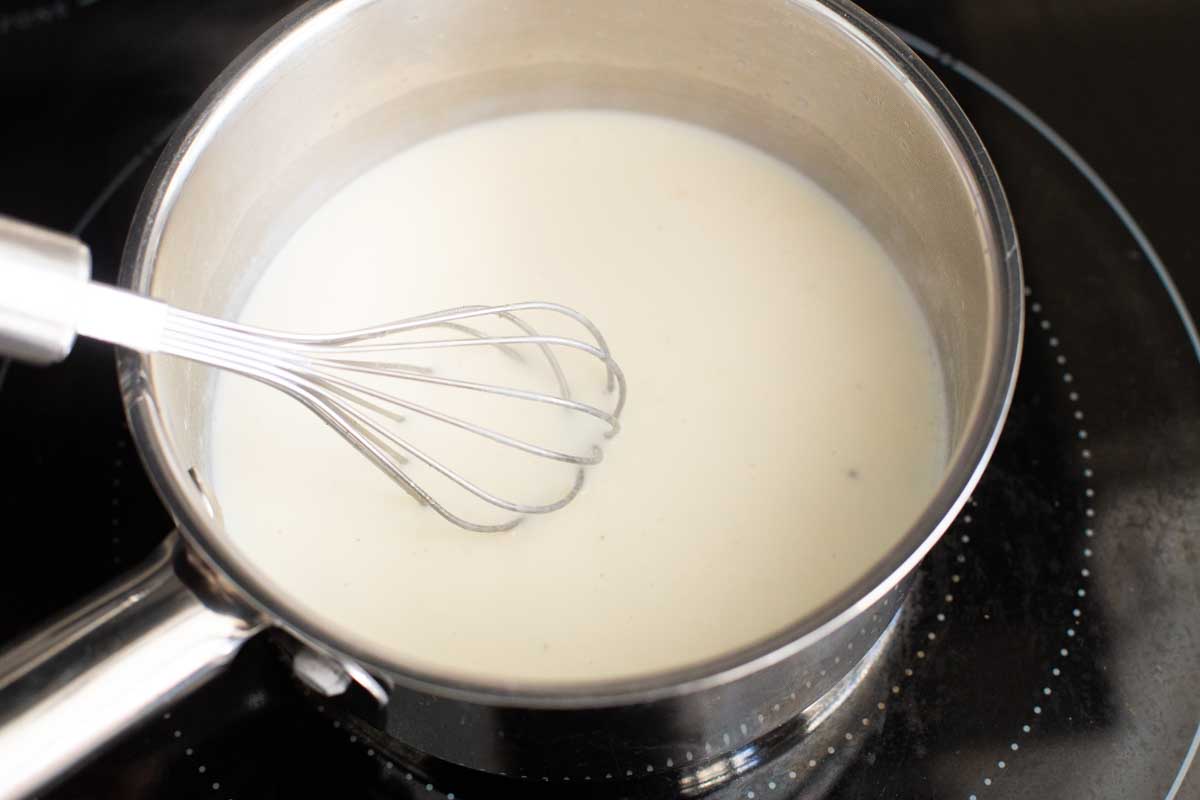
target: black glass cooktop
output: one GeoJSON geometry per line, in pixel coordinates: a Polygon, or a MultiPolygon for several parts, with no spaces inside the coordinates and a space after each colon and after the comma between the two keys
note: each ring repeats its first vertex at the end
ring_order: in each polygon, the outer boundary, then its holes
{"type": "MultiPolygon", "coordinates": [[[[1200,7],[1187,0],[1072,0],[983,3],[966,0],[880,0],[866,6],[898,29],[946,82],[981,132],[1009,193],[1025,259],[1028,317],[1021,377],[1005,434],[971,503],[921,569],[919,588],[906,611],[905,639],[851,719],[836,719],[838,747],[787,750],[716,790],[714,796],[734,798],[1200,798],[1200,774],[1188,773],[1200,742],[1200,345],[1185,305],[1200,308],[1200,229],[1193,220],[1200,181],[1200,113],[1187,80],[1200,7]]],[[[214,0],[203,4],[143,0],[19,0],[0,4],[0,212],[81,234],[94,251],[96,277],[111,281],[139,192],[172,125],[232,57],[295,4],[278,0],[214,0]]],[[[0,365],[0,511],[6,543],[0,565],[0,643],[7,642],[143,558],[170,525],[143,474],[125,428],[109,350],[83,341],[65,364],[45,370],[0,365]]],[[[46,797],[290,798],[300,796],[473,798],[515,796],[670,797],[670,782],[571,787],[503,782],[424,761],[383,756],[300,692],[267,642],[255,642],[227,674],[132,733],[46,797]]]]}

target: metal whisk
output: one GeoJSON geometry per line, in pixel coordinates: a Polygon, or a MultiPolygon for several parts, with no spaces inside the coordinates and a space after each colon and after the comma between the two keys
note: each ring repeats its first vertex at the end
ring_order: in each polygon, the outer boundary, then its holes
{"type": "Polygon", "coordinates": [[[598,446],[585,453],[571,453],[540,446],[411,401],[396,392],[382,390],[348,379],[356,374],[443,386],[546,404],[599,419],[608,425],[607,438],[619,432],[619,416],[625,400],[625,380],[598,329],[578,311],[549,302],[525,302],[496,306],[466,306],[361,329],[326,335],[289,334],[241,325],[167,307],[158,352],[181,357],[243,374],[286,392],[309,408],[415,497],[458,526],[474,531],[504,531],[516,525],[520,517],[501,524],[477,524],[454,514],[402,470],[406,458],[416,459],[488,504],[519,514],[541,514],[562,508],[578,494],[584,478],[584,467],[599,463],[603,454],[598,446]],[[567,493],[550,503],[533,505],[514,502],[491,493],[456,470],[367,416],[360,408],[391,416],[401,410],[421,415],[526,453],[578,466],[575,482],[567,493]],[[390,357],[417,351],[467,347],[512,347],[521,345],[537,346],[548,363],[558,385],[557,395],[437,375],[425,368],[388,361],[390,357]],[[554,348],[571,348],[602,361],[607,371],[607,390],[617,392],[612,412],[574,400],[554,348]],[[529,311],[554,312],[578,323],[595,342],[541,334],[518,314],[529,311]],[[462,321],[493,315],[509,322],[518,332],[513,336],[489,336],[462,321]],[[434,328],[454,330],[463,336],[415,341],[387,341],[396,334],[434,328]]]}
{"type": "Polygon", "coordinates": [[[607,424],[606,438],[617,434],[626,392],[625,380],[597,326],[575,310],[550,302],[526,302],[495,306],[465,306],[370,327],[325,335],[292,334],[242,325],[174,308],[162,302],[88,280],[89,260],[85,246],[73,239],[0,217],[0,353],[41,364],[61,360],[70,351],[76,333],[143,352],[172,355],[245,375],[287,393],[311,410],[414,497],[456,525],[472,531],[492,532],[512,529],[522,517],[495,524],[471,522],[448,509],[402,469],[410,459],[423,464],[486,503],[519,515],[547,513],[562,508],[579,494],[586,467],[599,463],[603,455],[599,447],[577,454],[529,442],[405,398],[399,391],[406,383],[428,384],[558,407],[565,412],[593,417],[607,424]],[[369,416],[367,411],[394,419],[405,413],[421,416],[530,455],[578,466],[573,484],[565,494],[550,503],[525,504],[498,496],[369,416]],[[524,345],[537,350],[545,360],[557,385],[556,394],[439,375],[427,368],[395,361],[398,355],[455,348],[495,347],[510,354],[524,345]],[[576,350],[601,361],[606,373],[606,390],[616,398],[610,411],[575,400],[555,350],[576,350]],[[591,341],[539,333],[524,316],[529,311],[556,314],[579,326],[591,341]],[[485,317],[495,317],[514,329],[512,335],[490,335],[467,323],[485,317]],[[439,328],[457,335],[413,341],[397,335],[439,328]],[[355,375],[389,380],[387,389],[354,380],[355,375]]]}

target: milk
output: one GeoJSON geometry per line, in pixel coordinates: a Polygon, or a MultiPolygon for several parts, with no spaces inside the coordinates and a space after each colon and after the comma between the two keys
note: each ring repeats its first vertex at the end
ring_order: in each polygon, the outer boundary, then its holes
{"type": "MultiPolygon", "coordinates": [[[[803,175],[760,151],[711,131],[664,119],[621,112],[565,111],[514,116],[454,130],[397,154],[342,189],[298,229],[253,289],[239,317],[245,323],[295,331],[338,331],[465,304],[545,299],[578,308],[599,325],[629,380],[629,398],[620,436],[603,443],[605,461],[587,472],[583,493],[566,508],[501,534],[466,533],[425,509],[296,401],[239,376],[219,376],[212,413],[211,468],[227,533],[240,553],[295,604],[360,644],[401,664],[494,682],[584,682],[649,674],[713,658],[777,632],[836,595],[895,544],[935,490],[947,459],[946,400],[933,342],[913,298],[881,246],[845,208],[803,175]]],[[[456,438],[448,452],[468,456],[473,477],[542,498],[562,488],[543,468],[488,470],[470,460],[472,445],[456,438]]],[[[560,429],[570,447],[591,446],[596,428],[560,429]]],[[[590,401],[611,403],[600,373],[581,389],[590,401]]],[[[520,426],[521,412],[508,409],[497,422],[520,426]]]]}

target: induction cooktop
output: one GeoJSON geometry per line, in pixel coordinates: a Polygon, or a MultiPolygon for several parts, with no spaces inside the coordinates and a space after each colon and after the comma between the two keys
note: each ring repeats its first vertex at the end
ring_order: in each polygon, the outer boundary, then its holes
{"type": "MultiPolygon", "coordinates": [[[[1200,341],[1187,307],[1200,308],[1200,228],[1193,221],[1200,170],[1198,105],[1177,87],[1194,69],[1189,53],[1200,7],[1185,0],[1059,0],[1055,3],[879,0],[865,6],[893,26],[944,80],[979,130],[1005,185],[1020,235],[1027,285],[1026,339],[1020,378],[1006,431],[973,498],[925,563],[904,614],[903,639],[846,713],[826,721],[829,747],[784,746],[713,789],[710,796],[734,798],[1200,798],[1200,777],[1191,770],[1200,742],[1200,341]]],[[[231,58],[296,4],[273,1],[20,0],[0,3],[0,211],[80,235],[93,249],[95,277],[111,282],[140,191],[176,121],[231,58]]],[[[385,753],[300,689],[268,641],[247,646],[227,673],[138,728],[54,790],[46,798],[503,797],[672,797],[679,790],[669,777],[578,787],[488,777],[405,753],[385,753]]],[[[64,364],[46,370],[0,363],[0,508],[6,548],[0,563],[0,647],[145,557],[171,527],[136,458],[121,409],[110,351],[83,340],[64,364]]]]}

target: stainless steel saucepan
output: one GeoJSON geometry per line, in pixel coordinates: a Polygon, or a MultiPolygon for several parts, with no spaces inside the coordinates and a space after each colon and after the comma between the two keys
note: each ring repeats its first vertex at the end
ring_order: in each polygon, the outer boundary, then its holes
{"type": "MultiPolygon", "coordinates": [[[[708,663],[636,680],[555,688],[480,682],[424,672],[375,653],[301,613],[238,554],[220,520],[220,501],[205,489],[210,373],[189,363],[122,353],[118,366],[128,417],[145,465],[179,526],[158,557],[110,591],[0,657],[0,798],[29,794],[79,763],[116,733],[217,673],[247,639],[268,628],[282,631],[298,672],[326,695],[373,698],[356,714],[379,734],[438,758],[483,771],[561,780],[666,765],[695,766],[814,711],[853,676],[892,621],[917,565],[961,507],[994,447],[1011,396],[1020,347],[1022,288],[1014,228],[995,172],[966,118],[931,72],[884,26],[845,0],[322,0],[285,19],[226,70],[175,134],[147,187],[123,256],[122,284],[181,307],[218,316],[232,315],[265,264],[301,221],[341,186],[390,155],[421,139],[478,119],[536,109],[578,107],[624,108],[672,116],[725,132],[785,159],[829,189],[867,225],[899,265],[930,322],[945,371],[953,450],[943,482],[914,526],[896,532],[896,545],[836,599],[772,637],[708,663]]],[[[49,244],[44,257],[82,260],[86,250],[49,244]]]]}

